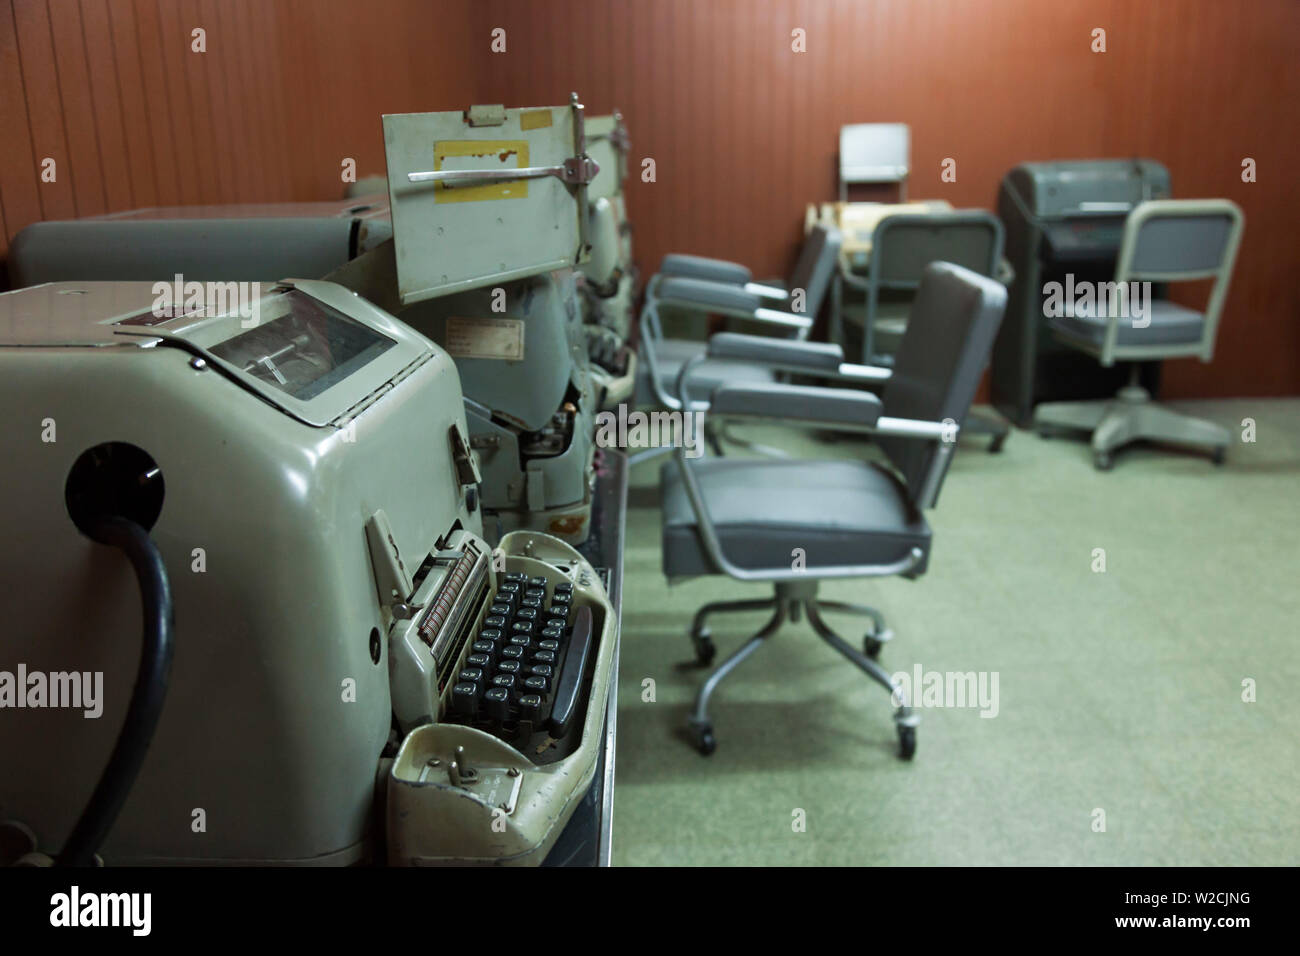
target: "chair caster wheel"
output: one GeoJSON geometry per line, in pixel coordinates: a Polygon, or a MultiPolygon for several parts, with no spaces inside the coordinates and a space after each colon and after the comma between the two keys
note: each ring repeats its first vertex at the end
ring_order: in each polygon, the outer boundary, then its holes
{"type": "Polygon", "coordinates": [[[698,726],[692,725],[691,730],[696,748],[702,756],[710,756],[716,749],[716,740],[711,725],[698,726]]]}
{"type": "Polygon", "coordinates": [[[899,741],[899,758],[903,760],[912,760],[916,750],[916,728],[912,726],[899,725],[897,729],[899,741]]]}
{"type": "Polygon", "coordinates": [[[1226,446],[1216,446],[1213,452],[1213,463],[1216,465],[1221,465],[1225,463],[1226,459],[1226,446]]]}
{"type": "Polygon", "coordinates": [[[991,454],[996,454],[1001,452],[1006,439],[1006,435],[998,435],[993,438],[988,447],[988,452],[991,454]]]}
{"type": "Polygon", "coordinates": [[[916,750],[917,726],[920,720],[919,716],[914,714],[911,708],[907,706],[901,706],[896,711],[894,717],[899,743],[899,758],[908,761],[912,760],[916,750]]]}
{"type": "Polygon", "coordinates": [[[1094,455],[1094,465],[1097,470],[1104,471],[1109,471],[1113,466],[1113,458],[1110,452],[1096,452],[1094,455]]]}
{"type": "Polygon", "coordinates": [[[693,640],[697,664],[704,667],[710,666],[716,655],[716,646],[707,632],[697,636],[693,635],[693,640]]]}
{"type": "Polygon", "coordinates": [[[894,638],[892,629],[887,627],[880,631],[874,631],[865,635],[863,639],[863,653],[872,660],[876,660],[885,644],[894,638]]]}

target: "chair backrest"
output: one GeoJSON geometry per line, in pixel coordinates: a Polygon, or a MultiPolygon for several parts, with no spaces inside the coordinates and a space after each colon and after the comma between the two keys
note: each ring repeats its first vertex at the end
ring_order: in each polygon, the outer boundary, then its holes
{"type": "Polygon", "coordinates": [[[842,126],[840,134],[839,163],[840,199],[846,201],[848,185],[866,183],[905,183],[910,170],[910,129],[906,123],[869,123],[842,126]]]}
{"type": "MultiPolygon", "coordinates": [[[[888,417],[960,424],[964,421],[989,358],[991,348],[1006,305],[1006,289],[1000,283],[957,265],[938,261],[926,267],[895,362],[893,373],[882,392],[883,414],[888,417]]],[[[911,501],[920,509],[934,506],[953,450],[953,440],[923,441],[913,438],[879,436],[877,442],[905,481],[911,501]]]]}
{"type": "MultiPolygon", "coordinates": [[[[1244,224],[1244,214],[1236,204],[1226,199],[1203,200],[1153,200],[1138,204],[1127,217],[1116,267],[1115,282],[1145,281],[1167,283],[1205,279],[1214,279],[1204,315],[1201,357],[1206,362],[1211,360],[1220,316],[1234,266],[1244,224]]],[[[1103,362],[1108,362],[1114,356],[1119,318],[1116,314],[1111,319],[1103,349],[1103,362]]]]}
{"type": "Polygon", "coordinates": [[[932,262],[941,261],[957,264],[981,275],[992,277],[1002,256],[1004,229],[999,219],[987,210],[960,210],[922,214],[901,214],[884,217],[874,229],[868,282],[877,288],[913,289],[918,286],[926,267],[932,262]]]}
{"type": "Polygon", "coordinates": [[[793,294],[795,290],[803,289],[804,294],[804,308],[800,314],[816,319],[831,283],[843,238],[838,230],[828,225],[820,224],[813,227],[806,236],[799,258],[788,282],[788,290],[793,294]]]}

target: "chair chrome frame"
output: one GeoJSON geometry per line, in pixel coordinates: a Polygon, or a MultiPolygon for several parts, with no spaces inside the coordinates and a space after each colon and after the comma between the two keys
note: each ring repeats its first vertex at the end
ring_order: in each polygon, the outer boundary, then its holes
{"type": "MultiPolygon", "coordinates": [[[[716,654],[705,621],[712,614],[773,608],[771,619],[716,668],[698,690],[687,725],[698,749],[707,756],[717,746],[708,710],[710,699],[721,682],[787,621],[797,622],[803,612],[817,636],[891,693],[902,759],[914,756],[919,716],[911,710],[905,691],[874,658],[892,635],[880,610],[863,605],[817,599],[818,584],[823,579],[880,577],[910,574],[925,559],[921,548],[912,548],[906,556],[891,563],[841,565],[817,568],[814,575],[788,566],[756,568],[740,567],[725,553],[690,459],[680,447],[675,457],[706,554],[719,570],[735,580],[770,582],[776,587],[771,599],[710,602],[695,613],[690,634],[698,662],[707,666],[716,654]],[[825,610],[861,615],[871,619],[872,627],[864,639],[863,652],[853,647],[827,624],[821,612],[825,610]]],[[[874,433],[942,443],[931,464],[916,503],[918,509],[933,506],[960,428],[952,424],[881,416],[859,425],[822,421],[728,413],[729,418],[777,422],[787,426],[874,433]]],[[[686,407],[697,407],[689,395],[687,382],[691,367],[705,358],[699,355],[684,363],[676,384],[686,407]]],[[[839,377],[838,373],[801,367],[798,371],[827,378],[839,377]]],[[[872,375],[889,370],[869,369],[865,374],[872,375]]]]}

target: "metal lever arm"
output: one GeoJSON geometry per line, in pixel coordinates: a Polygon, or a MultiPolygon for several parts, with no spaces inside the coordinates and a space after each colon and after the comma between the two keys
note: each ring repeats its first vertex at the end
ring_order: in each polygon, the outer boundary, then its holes
{"type": "Polygon", "coordinates": [[[428,182],[441,183],[446,187],[464,186],[554,177],[570,185],[581,185],[590,183],[599,171],[599,163],[585,155],[569,158],[559,165],[487,170],[438,170],[407,173],[407,180],[413,183],[428,182]]]}

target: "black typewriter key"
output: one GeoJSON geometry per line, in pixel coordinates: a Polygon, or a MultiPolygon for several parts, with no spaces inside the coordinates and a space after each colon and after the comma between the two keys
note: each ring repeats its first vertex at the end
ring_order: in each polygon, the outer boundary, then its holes
{"type": "Polygon", "coordinates": [[[558,651],[560,645],[558,639],[544,639],[539,641],[537,646],[539,650],[558,651]]]}
{"type": "Polygon", "coordinates": [[[554,590],[557,593],[572,593],[574,586],[572,582],[568,581],[561,581],[556,584],[554,590]]]}
{"type": "Polygon", "coordinates": [[[497,646],[495,642],[489,641],[476,641],[471,647],[474,656],[481,656],[486,657],[489,661],[497,654],[497,646]]]}
{"type": "Polygon", "coordinates": [[[525,608],[536,609],[542,609],[545,599],[541,596],[526,596],[520,601],[521,610],[525,608]]]}
{"type": "Polygon", "coordinates": [[[527,693],[521,695],[518,700],[518,704],[520,711],[520,719],[536,722],[540,714],[542,699],[540,695],[533,693],[527,693]]]}
{"type": "Polygon", "coordinates": [[[522,668],[522,663],[518,660],[507,659],[502,661],[498,666],[498,674],[516,674],[520,672],[522,668]]]}
{"type": "Polygon", "coordinates": [[[516,633],[531,634],[534,630],[535,625],[533,621],[529,620],[517,620],[512,625],[511,630],[516,633]]]}
{"type": "Polygon", "coordinates": [[[515,646],[523,648],[528,648],[532,642],[531,636],[524,634],[516,634],[511,637],[509,642],[511,646],[515,646]]]}
{"type": "Polygon", "coordinates": [[[508,602],[503,602],[499,601],[492,604],[489,610],[489,614],[494,615],[508,615],[512,609],[512,605],[508,602]]]}
{"type": "Polygon", "coordinates": [[[505,615],[491,615],[484,619],[484,627],[490,629],[504,628],[507,622],[505,615]]]}
{"type": "Polygon", "coordinates": [[[458,683],[466,683],[478,685],[483,681],[484,673],[480,668],[470,668],[462,669],[457,677],[458,683]]]}
{"type": "Polygon", "coordinates": [[[549,664],[554,664],[556,659],[556,653],[552,651],[542,650],[534,652],[533,659],[534,663],[549,664]]]}
{"type": "Polygon", "coordinates": [[[477,713],[479,701],[478,697],[479,687],[473,683],[460,683],[453,686],[452,694],[452,707],[455,713],[465,717],[473,717],[477,713]]]}
{"type": "Polygon", "coordinates": [[[505,581],[497,588],[498,593],[503,593],[510,592],[515,593],[522,592],[526,586],[526,581],[523,577],[513,578],[508,574],[505,581]]]}
{"type": "Polygon", "coordinates": [[[572,593],[570,592],[561,591],[557,589],[552,598],[553,604],[562,604],[567,605],[571,603],[572,599],[572,593]]]}
{"type": "Polygon", "coordinates": [[[519,609],[516,616],[516,620],[533,620],[537,618],[539,613],[539,609],[532,607],[524,606],[519,609]]]}
{"type": "Polygon", "coordinates": [[[480,630],[478,640],[498,641],[501,639],[503,631],[499,627],[485,627],[480,630]]]}
{"type": "Polygon", "coordinates": [[[512,660],[516,661],[520,660],[524,657],[526,652],[524,648],[517,645],[511,645],[502,649],[501,654],[504,661],[512,660]]]}
{"type": "Polygon", "coordinates": [[[558,642],[563,636],[563,627],[559,625],[551,625],[544,628],[540,635],[543,640],[552,641],[557,643],[557,647],[552,649],[558,649],[558,642]]]}
{"type": "Polygon", "coordinates": [[[498,673],[493,679],[493,689],[502,689],[507,691],[515,687],[516,681],[516,675],[511,673],[498,673]]]}
{"type": "Polygon", "coordinates": [[[466,666],[482,669],[490,667],[492,660],[491,652],[484,652],[482,653],[473,653],[467,656],[466,661],[466,666]]]}
{"type": "Polygon", "coordinates": [[[509,691],[503,687],[492,687],[483,696],[484,707],[489,716],[498,720],[505,720],[509,714],[509,691]]]}
{"type": "Polygon", "coordinates": [[[553,677],[553,667],[549,664],[535,664],[531,666],[529,673],[533,676],[538,676],[548,678],[553,677]]]}
{"type": "Polygon", "coordinates": [[[527,582],[528,576],[523,572],[508,572],[504,574],[504,580],[507,582],[527,582]]]}
{"type": "Polygon", "coordinates": [[[530,588],[545,588],[548,580],[542,576],[536,576],[529,579],[528,584],[530,588]]]}
{"type": "Polygon", "coordinates": [[[548,682],[547,678],[539,676],[529,676],[524,679],[523,686],[526,690],[540,694],[547,692],[548,682]]]}

